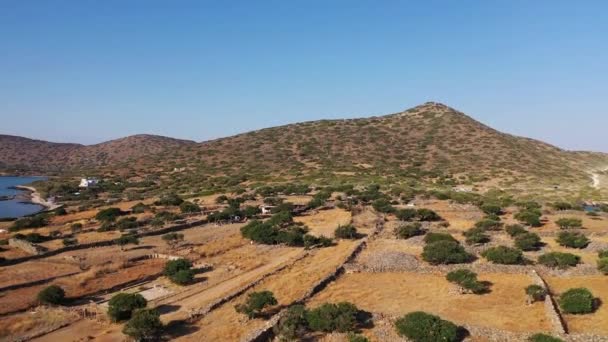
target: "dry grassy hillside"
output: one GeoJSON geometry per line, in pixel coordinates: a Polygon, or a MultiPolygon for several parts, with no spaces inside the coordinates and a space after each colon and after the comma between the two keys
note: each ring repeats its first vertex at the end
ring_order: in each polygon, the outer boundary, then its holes
{"type": "Polygon", "coordinates": [[[136,159],[170,150],[183,148],[195,142],[152,135],[136,135],[88,146],[76,144],[55,143],[13,136],[0,135],[0,167],[7,169],[16,169],[42,172],[60,170],[70,170],[95,166],[110,165],[136,159]]]}
{"type": "Polygon", "coordinates": [[[608,164],[608,156],[603,154],[568,152],[542,142],[501,133],[476,121],[462,113],[439,103],[427,103],[400,113],[385,116],[360,119],[315,121],[265,129],[200,144],[195,155],[184,159],[173,159],[178,164],[216,174],[280,175],[289,178],[313,174],[318,178],[332,174],[347,175],[362,174],[401,178],[419,174],[452,175],[475,182],[500,178],[505,183],[550,182],[589,183],[588,169],[596,165],[608,164]]]}
{"type": "Polygon", "coordinates": [[[192,184],[220,176],[251,180],[303,179],[309,181],[329,180],[339,178],[374,180],[435,179],[447,176],[464,183],[515,188],[531,184],[544,187],[560,184],[581,188],[591,184],[589,169],[608,165],[608,154],[566,151],[539,141],[502,133],[480,123],[462,113],[444,105],[430,102],[400,113],[378,117],[342,120],[325,120],[301,123],[265,129],[197,144],[192,142],[148,135],[134,136],[91,146],[54,144],[13,137],[2,137],[10,143],[0,146],[0,162],[9,167],[18,166],[31,169],[71,169],[92,166],[111,166],[111,170],[124,170],[138,175],[172,171],[176,167],[187,167],[188,173],[170,176],[177,182],[192,184]]]}

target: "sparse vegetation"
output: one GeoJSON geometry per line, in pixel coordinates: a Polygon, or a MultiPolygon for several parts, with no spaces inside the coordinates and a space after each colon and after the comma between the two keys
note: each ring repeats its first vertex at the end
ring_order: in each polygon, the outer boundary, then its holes
{"type": "Polygon", "coordinates": [[[255,318],[261,314],[264,308],[278,304],[278,302],[271,291],[263,291],[259,292],[255,292],[249,293],[247,299],[245,303],[236,305],[235,310],[240,313],[247,315],[249,319],[255,318]]]}

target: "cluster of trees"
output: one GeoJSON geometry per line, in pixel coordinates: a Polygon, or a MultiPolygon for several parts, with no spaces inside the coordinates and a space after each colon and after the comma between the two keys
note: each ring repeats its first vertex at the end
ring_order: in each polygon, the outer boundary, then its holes
{"type": "Polygon", "coordinates": [[[412,221],[414,220],[431,222],[443,220],[435,211],[425,208],[418,209],[408,208],[404,209],[396,210],[395,214],[398,219],[402,221],[412,221]]]}
{"type": "Polygon", "coordinates": [[[258,220],[254,220],[241,228],[241,232],[242,236],[258,243],[271,245],[276,244],[285,244],[289,246],[303,246],[308,248],[314,246],[319,246],[324,247],[329,246],[333,243],[331,239],[322,236],[318,237],[308,234],[308,229],[303,225],[294,222],[290,211],[282,211],[275,214],[268,220],[264,222],[258,220]]]}
{"type": "Polygon", "coordinates": [[[395,321],[395,327],[398,334],[403,337],[407,337],[411,342],[433,342],[437,341],[448,342],[454,342],[461,341],[466,333],[464,329],[449,321],[444,320],[437,316],[419,311],[409,313],[395,321]]]}
{"type": "Polygon", "coordinates": [[[526,261],[521,250],[505,246],[495,246],[497,247],[492,247],[482,252],[481,255],[490,261],[496,264],[502,264],[509,265],[524,264],[526,261]]]}
{"type": "Polygon", "coordinates": [[[579,249],[587,247],[590,241],[586,236],[580,233],[576,232],[571,232],[565,231],[559,233],[556,241],[562,246],[579,249]]]}
{"type": "Polygon", "coordinates": [[[47,216],[43,214],[39,214],[34,216],[29,217],[25,217],[17,219],[9,228],[9,232],[14,232],[25,229],[32,228],[39,228],[44,226],[48,224],[47,216]]]}
{"type": "Polygon", "coordinates": [[[330,333],[332,332],[351,333],[349,336],[350,341],[367,341],[363,337],[352,334],[367,323],[370,315],[361,311],[353,304],[346,302],[340,303],[325,303],[314,309],[307,309],[302,305],[294,305],[289,308],[286,315],[281,319],[275,329],[275,334],[286,340],[295,340],[308,331],[314,331],[330,333]]]}
{"type": "Polygon", "coordinates": [[[464,247],[459,244],[458,241],[449,234],[445,233],[430,233],[425,236],[425,244],[422,255],[423,260],[435,265],[440,264],[454,264],[470,262],[475,257],[464,250],[464,247]]]}
{"type": "Polygon", "coordinates": [[[127,321],[123,329],[123,333],[137,340],[142,341],[151,340],[160,336],[163,329],[163,325],[159,318],[159,314],[156,310],[150,309],[146,309],[147,303],[146,299],[139,294],[124,293],[120,293],[113,296],[108,303],[108,315],[113,322],[120,322],[127,321]]]}
{"type": "Polygon", "coordinates": [[[164,275],[168,277],[173,283],[180,285],[185,285],[189,284],[193,282],[195,273],[192,269],[192,264],[189,260],[185,259],[179,259],[175,260],[169,260],[166,264],[164,270],[164,275]]]}

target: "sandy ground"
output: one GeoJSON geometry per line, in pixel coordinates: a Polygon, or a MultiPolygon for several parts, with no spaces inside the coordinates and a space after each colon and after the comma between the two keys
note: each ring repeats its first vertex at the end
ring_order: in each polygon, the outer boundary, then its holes
{"type": "Polygon", "coordinates": [[[325,302],[349,301],[354,303],[363,310],[397,317],[413,311],[421,310],[439,315],[444,318],[460,324],[466,323],[481,326],[485,326],[517,332],[542,331],[550,329],[542,303],[526,306],[524,288],[532,283],[531,279],[526,275],[483,274],[479,275],[479,280],[492,282],[491,293],[483,295],[462,295],[450,293],[451,286],[443,276],[411,273],[356,273],[344,275],[310,301],[310,306],[314,307],[325,302]]]}
{"type": "Polygon", "coordinates": [[[318,236],[334,237],[334,232],[337,227],[341,225],[346,225],[350,223],[352,219],[351,213],[342,209],[332,209],[328,210],[321,210],[315,213],[305,216],[299,216],[294,218],[294,221],[304,223],[310,230],[311,234],[318,236]]]}
{"type": "MultiPolygon", "coordinates": [[[[266,279],[251,291],[269,290],[273,292],[280,305],[288,305],[306,293],[312,285],[334,269],[351,252],[355,245],[354,241],[341,241],[337,246],[314,251],[311,255],[297,262],[288,268],[266,279]]],[[[247,295],[243,295],[224,305],[211,313],[195,324],[190,334],[177,338],[177,340],[196,341],[238,341],[252,331],[264,325],[265,321],[260,319],[248,320],[241,314],[236,313],[234,305],[243,302],[247,295]]]]}
{"type": "Polygon", "coordinates": [[[578,333],[585,332],[599,333],[604,335],[608,334],[608,278],[605,276],[589,276],[587,277],[582,277],[560,278],[550,277],[546,279],[550,288],[553,292],[558,294],[566,291],[571,288],[584,287],[588,289],[603,303],[595,313],[583,315],[564,315],[569,331],[578,333]]]}

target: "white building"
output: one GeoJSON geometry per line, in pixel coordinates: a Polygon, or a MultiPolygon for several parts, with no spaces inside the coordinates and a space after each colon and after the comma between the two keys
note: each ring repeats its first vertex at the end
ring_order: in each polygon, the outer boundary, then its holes
{"type": "Polygon", "coordinates": [[[80,188],[87,188],[96,186],[99,182],[99,180],[95,178],[82,178],[79,185],[80,188]]]}
{"type": "Polygon", "coordinates": [[[260,207],[262,215],[270,215],[272,213],[272,209],[276,207],[276,206],[265,205],[261,205],[260,207]]]}

